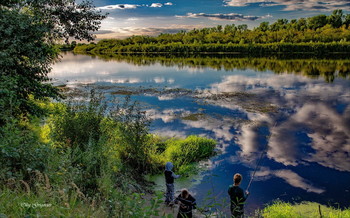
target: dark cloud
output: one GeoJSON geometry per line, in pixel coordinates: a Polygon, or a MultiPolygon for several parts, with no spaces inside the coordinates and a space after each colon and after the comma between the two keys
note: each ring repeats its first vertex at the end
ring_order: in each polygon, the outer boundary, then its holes
{"type": "Polygon", "coordinates": [[[147,28],[121,28],[120,30],[124,32],[130,32],[130,34],[134,34],[143,35],[143,34],[148,35],[157,35],[161,33],[176,33],[184,30],[188,30],[189,29],[181,28],[156,28],[151,27],[147,28]]]}
{"type": "Polygon", "coordinates": [[[114,31],[108,30],[99,30],[92,33],[97,34],[105,34],[116,33],[114,31]]]}
{"type": "Polygon", "coordinates": [[[98,7],[98,9],[107,10],[122,9],[134,9],[138,7],[139,7],[139,5],[129,4],[119,4],[115,5],[109,5],[101,7],[98,7]]]}
{"type": "Polygon", "coordinates": [[[222,20],[239,21],[248,20],[253,21],[264,17],[256,16],[250,16],[239,14],[234,13],[224,14],[213,14],[197,13],[199,14],[193,13],[189,13],[185,16],[178,16],[176,17],[185,18],[202,18],[200,17],[208,18],[214,20],[222,20]]]}

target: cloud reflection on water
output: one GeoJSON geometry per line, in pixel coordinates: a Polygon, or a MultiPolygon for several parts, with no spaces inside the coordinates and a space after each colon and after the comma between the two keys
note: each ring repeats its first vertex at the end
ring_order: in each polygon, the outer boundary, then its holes
{"type": "MultiPolygon", "coordinates": [[[[243,92],[248,91],[257,94],[262,102],[270,102],[278,106],[281,110],[278,114],[271,116],[257,115],[257,113],[246,112],[250,119],[260,126],[267,122],[272,130],[272,135],[269,142],[267,154],[269,158],[281,163],[294,166],[308,162],[315,162],[324,166],[343,171],[350,171],[350,162],[344,160],[349,159],[350,151],[350,114],[348,105],[344,112],[340,112],[335,109],[335,105],[342,103],[346,105],[350,104],[349,98],[345,93],[350,93],[350,89],[346,84],[348,83],[327,84],[323,83],[318,80],[312,80],[299,76],[289,75],[267,76],[256,78],[235,75],[225,77],[222,82],[213,84],[210,92],[214,93],[229,92],[243,92]],[[282,119],[275,128],[271,128],[276,119],[282,119]],[[303,135],[309,139],[308,143],[299,138],[304,136],[303,135]]],[[[237,138],[237,143],[241,146],[242,152],[239,154],[249,159],[254,158],[261,148],[259,148],[257,127],[253,125],[243,125],[241,128],[241,133],[237,138]]],[[[238,107],[226,99],[214,101],[216,105],[232,109],[238,107]]]]}
{"type": "Polygon", "coordinates": [[[322,188],[318,188],[313,185],[308,181],[300,176],[296,173],[290,170],[282,169],[284,170],[271,170],[265,167],[259,171],[257,171],[255,175],[256,179],[261,181],[266,180],[272,177],[282,178],[285,182],[294,187],[303,189],[304,190],[308,192],[313,192],[319,194],[320,194],[326,191],[322,188]]]}
{"type": "Polygon", "coordinates": [[[275,128],[269,144],[268,156],[281,163],[288,165],[296,165],[302,161],[315,162],[324,166],[342,171],[350,171],[350,162],[344,160],[349,159],[350,149],[350,132],[349,125],[350,121],[349,116],[349,105],[344,113],[340,113],[324,103],[316,102],[318,103],[308,103],[304,105],[293,115],[281,125],[277,128],[275,128]],[[300,150],[297,137],[294,133],[304,128],[307,136],[310,140],[309,146],[313,151],[305,153],[300,150]]]}

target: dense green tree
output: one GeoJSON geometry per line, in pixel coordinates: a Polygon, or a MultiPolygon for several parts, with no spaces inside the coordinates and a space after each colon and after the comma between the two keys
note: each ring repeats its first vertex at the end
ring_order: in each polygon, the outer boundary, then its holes
{"type": "MultiPolygon", "coordinates": [[[[51,64],[57,59],[58,53],[54,46],[57,41],[64,39],[68,41],[69,37],[73,37],[80,40],[84,39],[89,40],[93,39],[91,32],[97,30],[101,21],[105,16],[98,11],[95,11],[93,5],[89,2],[84,1],[78,5],[74,0],[3,0],[0,4],[0,67],[1,77],[0,96],[2,100],[0,103],[0,109],[3,113],[8,112],[6,116],[25,114],[41,114],[37,107],[32,103],[31,99],[42,99],[48,97],[56,98],[59,97],[58,91],[48,83],[49,79],[47,75],[50,71],[51,64]]],[[[0,123],[4,121],[5,114],[0,118],[0,123]]]]}
{"type": "Polygon", "coordinates": [[[249,27],[245,24],[240,24],[242,25],[238,25],[237,28],[239,31],[246,31],[248,28],[249,27]]]}
{"type": "Polygon", "coordinates": [[[330,16],[328,18],[328,23],[331,24],[332,27],[337,28],[341,27],[343,23],[343,19],[344,15],[342,10],[338,9],[340,10],[334,10],[330,16]]]}
{"type": "Polygon", "coordinates": [[[224,29],[224,33],[226,34],[231,33],[235,33],[237,30],[237,26],[236,28],[235,24],[230,24],[232,25],[225,25],[224,29]]]}
{"type": "Polygon", "coordinates": [[[265,31],[269,30],[269,22],[263,22],[261,23],[260,23],[259,27],[257,29],[263,32],[267,32],[265,31]]]}
{"type": "Polygon", "coordinates": [[[277,31],[283,29],[285,29],[287,24],[288,24],[288,20],[286,19],[278,19],[277,21],[270,26],[270,29],[273,31],[277,31]]]}
{"type": "Polygon", "coordinates": [[[308,18],[308,27],[311,29],[315,30],[326,25],[328,21],[327,20],[327,16],[325,15],[319,15],[312,17],[308,18]]]}
{"type": "Polygon", "coordinates": [[[350,25],[350,14],[347,14],[344,19],[344,20],[343,24],[346,25],[347,29],[350,25]]]}
{"type": "Polygon", "coordinates": [[[297,30],[302,31],[304,31],[307,27],[307,22],[305,18],[301,18],[299,19],[298,20],[296,26],[297,30]]]}

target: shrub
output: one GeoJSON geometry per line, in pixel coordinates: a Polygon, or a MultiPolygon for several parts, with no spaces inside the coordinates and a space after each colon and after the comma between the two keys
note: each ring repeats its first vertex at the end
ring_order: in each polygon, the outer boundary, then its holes
{"type": "Polygon", "coordinates": [[[0,130],[0,163],[1,167],[0,174],[0,180],[3,181],[14,178],[25,180],[29,180],[32,169],[33,170],[45,171],[47,162],[47,156],[50,151],[49,147],[45,144],[41,142],[39,136],[30,127],[31,123],[27,120],[19,120],[14,118],[8,120],[5,125],[2,126],[0,130]]]}
{"type": "Polygon", "coordinates": [[[216,143],[216,141],[212,139],[209,139],[192,135],[184,139],[170,139],[166,141],[166,149],[164,153],[166,160],[174,163],[174,166],[184,173],[188,172],[188,171],[194,167],[190,165],[206,158],[208,158],[214,154],[214,150],[216,143]]]}

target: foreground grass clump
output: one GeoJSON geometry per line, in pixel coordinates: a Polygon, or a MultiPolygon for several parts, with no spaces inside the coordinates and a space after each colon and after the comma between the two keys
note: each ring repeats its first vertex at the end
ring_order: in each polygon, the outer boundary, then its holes
{"type": "Polygon", "coordinates": [[[199,170],[198,166],[198,162],[201,160],[207,159],[215,154],[214,150],[216,145],[217,144],[215,140],[197,136],[191,135],[184,139],[180,138],[163,138],[156,135],[150,135],[150,141],[154,150],[150,155],[153,168],[152,174],[163,173],[166,162],[172,162],[176,169],[176,171],[182,175],[187,175],[191,173],[195,173],[199,170]]]}
{"type": "Polygon", "coordinates": [[[263,217],[270,218],[299,218],[312,217],[335,218],[346,218],[350,217],[350,209],[343,210],[325,206],[314,202],[303,202],[299,204],[294,204],[278,201],[264,208],[262,212],[263,217]]]}
{"type": "Polygon", "coordinates": [[[192,171],[196,168],[193,164],[201,160],[208,158],[214,154],[214,150],[216,143],[216,141],[212,139],[209,139],[192,135],[184,139],[170,139],[165,142],[166,146],[166,150],[164,151],[164,155],[167,160],[173,162],[175,167],[178,169],[179,173],[184,174],[188,173],[192,171]]]}

